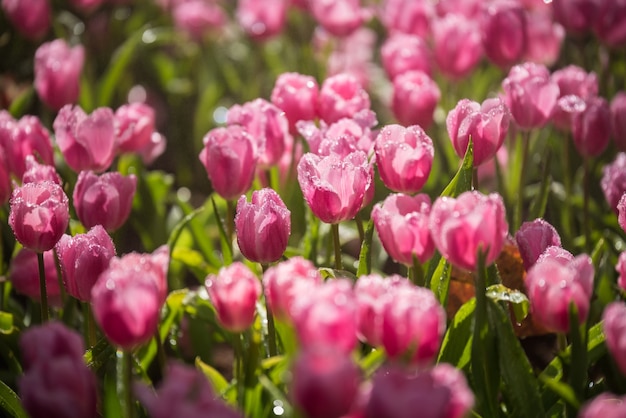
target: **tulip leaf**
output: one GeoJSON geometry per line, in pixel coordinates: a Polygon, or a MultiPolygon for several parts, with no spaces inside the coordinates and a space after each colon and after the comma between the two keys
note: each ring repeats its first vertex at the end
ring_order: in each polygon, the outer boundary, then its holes
{"type": "MultiPolygon", "coordinates": [[[[205,210],[191,217],[187,225],[200,252],[203,256],[205,261],[217,269],[222,264],[220,259],[214,254],[213,247],[203,228],[202,219],[201,215],[208,215],[208,211],[205,210]]],[[[179,200],[177,202],[185,217],[190,215],[195,211],[189,203],[179,200]]],[[[206,208],[209,203],[208,200],[202,207],[206,208]]]]}
{"type": "Polygon", "coordinates": [[[359,277],[370,274],[371,272],[371,266],[372,262],[371,253],[372,242],[373,238],[374,224],[372,219],[370,219],[367,225],[359,256],[359,262],[356,276],[359,277]]]}
{"type": "Polygon", "coordinates": [[[10,416],[16,418],[28,418],[28,415],[22,406],[20,399],[14,391],[2,381],[0,379],[0,408],[10,416]]]}
{"type": "Polygon", "coordinates": [[[472,186],[473,172],[474,169],[473,164],[473,145],[471,139],[468,143],[467,150],[461,166],[454,177],[441,193],[441,196],[457,197],[463,192],[471,190],[472,186]]]}
{"type": "Polygon", "coordinates": [[[370,353],[365,356],[359,361],[359,365],[365,377],[369,377],[384,363],[387,358],[384,349],[373,349],[370,353]]]}
{"type": "Polygon", "coordinates": [[[450,263],[437,252],[436,252],[429,264],[429,271],[426,277],[426,287],[431,289],[443,307],[447,306],[447,302],[452,269],[450,263]]]}
{"type": "Polygon", "coordinates": [[[14,333],[17,329],[14,324],[14,319],[13,314],[4,311],[0,311],[0,334],[8,335],[14,333]]]}
{"type": "Polygon", "coordinates": [[[551,153],[549,148],[548,150],[545,159],[539,190],[530,207],[530,219],[542,218],[544,216],[546,209],[550,192],[550,186],[552,183],[552,178],[550,174],[551,162],[551,153]]]}
{"type": "Polygon", "coordinates": [[[557,394],[560,399],[564,401],[568,404],[576,409],[580,407],[580,403],[577,398],[572,387],[556,379],[543,376],[543,378],[540,374],[540,379],[545,386],[547,388],[556,394],[557,394]]]}
{"type": "Polygon", "coordinates": [[[186,248],[175,248],[172,252],[171,257],[172,261],[176,261],[180,262],[191,271],[200,284],[204,283],[205,277],[209,274],[218,272],[216,269],[206,263],[203,257],[199,252],[186,248]]]}
{"type": "Polygon", "coordinates": [[[275,330],[282,346],[284,354],[293,355],[297,353],[298,347],[298,343],[294,328],[286,322],[276,319],[274,325],[275,323],[275,330]]]}
{"type": "Polygon", "coordinates": [[[355,282],[357,278],[352,272],[345,270],[341,270],[323,267],[318,269],[321,276],[324,280],[331,279],[335,279],[342,278],[349,279],[355,282]]]}
{"type": "Polygon", "coordinates": [[[224,261],[224,265],[228,265],[232,264],[232,250],[229,244],[229,237],[227,237],[226,230],[220,218],[217,206],[215,200],[212,196],[211,199],[212,205],[215,216],[215,220],[219,230],[220,236],[220,240],[222,252],[222,256],[224,261]]]}
{"type": "Polygon", "coordinates": [[[202,361],[198,356],[195,360],[195,365],[207,378],[210,382],[215,392],[224,399],[231,405],[236,405],[237,401],[236,396],[236,392],[234,389],[234,385],[230,383],[223,377],[221,373],[211,366],[202,361]]]}
{"type": "Polygon", "coordinates": [[[440,363],[444,362],[449,363],[460,369],[464,368],[469,364],[471,351],[472,333],[473,318],[476,300],[473,298],[463,304],[457,312],[447,330],[442,343],[437,362],[440,363]]]}
{"type": "Polygon", "coordinates": [[[27,113],[27,109],[31,104],[33,100],[35,91],[34,92],[34,87],[30,86],[22,92],[12,101],[9,109],[9,113],[15,118],[19,118],[27,113]]]}
{"type": "Polygon", "coordinates": [[[529,312],[529,302],[526,295],[518,290],[511,289],[501,284],[498,284],[487,287],[487,296],[497,302],[507,302],[512,308],[517,322],[520,322],[525,319],[529,312]]]}

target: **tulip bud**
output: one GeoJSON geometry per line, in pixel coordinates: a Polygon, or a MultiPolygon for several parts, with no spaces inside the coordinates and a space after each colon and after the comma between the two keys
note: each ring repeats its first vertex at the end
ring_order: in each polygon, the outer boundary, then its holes
{"type": "Polygon", "coordinates": [[[602,315],[603,323],[603,330],[606,340],[607,347],[612,357],[615,361],[622,374],[626,376],[626,305],[621,302],[614,302],[607,305],[602,315]]]}
{"type": "Polygon", "coordinates": [[[483,18],[481,23],[482,31],[482,38],[485,54],[489,60],[501,68],[505,68],[519,61],[526,52],[527,34],[526,28],[527,24],[525,11],[518,2],[506,0],[500,0],[490,3],[483,8],[483,18]]]}
{"type": "Polygon", "coordinates": [[[119,107],[115,112],[117,147],[120,152],[133,152],[141,150],[148,145],[155,130],[155,111],[149,106],[140,102],[136,102],[119,107]]]}
{"type": "Polygon", "coordinates": [[[554,20],[562,25],[568,33],[579,34],[589,31],[597,16],[597,8],[598,2],[595,0],[552,0],[552,6],[554,14],[554,20]]]}
{"type": "Polygon", "coordinates": [[[232,332],[242,332],[252,325],[256,310],[256,303],[261,293],[261,285],[258,279],[243,263],[236,262],[229,266],[221,268],[218,274],[207,276],[205,284],[211,301],[217,312],[219,322],[226,329],[232,332]]]}
{"type": "Polygon", "coordinates": [[[425,40],[430,33],[431,26],[435,13],[433,2],[406,0],[386,0],[382,2],[381,20],[386,29],[391,33],[397,32],[419,36],[425,40]]]}
{"type": "Polygon", "coordinates": [[[618,149],[622,151],[626,151],[626,91],[619,91],[613,98],[610,105],[612,135],[614,142],[618,149]]]}
{"type": "Polygon", "coordinates": [[[295,73],[283,73],[277,78],[271,94],[271,102],[283,111],[289,123],[290,131],[293,135],[297,132],[296,123],[301,120],[305,121],[317,119],[317,104],[319,91],[319,87],[316,80],[311,76],[295,73]]]}
{"type": "Polygon", "coordinates": [[[445,75],[454,79],[460,79],[469,75],[474,69],[480,61],[483,55],[483,49],[481,35],[479,28],[475,21],[458,14],[449,14],[437,20],[433,28],[434,56],[439,70],[445,75]]]}
{"type": "Polygon", "coordinates": [[[208,2],[204,0],[192,0],[188,1],[175,3],[172,13],[175,27],[189,34],[191,38],[198,42],[202,41],[204,37],[213,30],[221,28],[225,25],[227,18],[222,8],[215,2],[208,2]]]}
{"type": "Polygon", "coordinates": [[[44,37],[47,33],[50,27],[51,21],[51,8],[49,0],[3,0],[1,5],[7,17],[16,28],[21,35],[31,40],[38,40],[44,37]]]}
{"type": "MultiPolygon", "coordinates": [[[[23,247],[12,260],[9,271],[9,279],[17,293],[25,295],[36,301],[40,301],[41,297],[40,291],[39,272],[37,253],[23,247]]],[[[49,302],[54,306],[62,306],[61,296],[61,292],[57,274],[54,252],[52,250],[44,251],[44,265],[46,288],[46,292],[49,302]]]]}
{"type": "Polygon", "coordinates": [[[124,176],[117,172],[108,172],[99,176],[91,171],[82,171],[79,175],[73,194],[73,202],[78,217],[85,227],[90,228],[96,225],[101,225],[108,231],[114,231],[121,227],[129,217],[136,188],[137,179],[134,175],[124,176]]]}
{"type": "Polygon", "coordinates": [[[553,226],[545,220],[539,218],[532,221],[523,223],[515,235],[515,239],[518,246],[525,270],[529,270],[534,265],[541,254],[550,246],[561,246],[561,242],[559,234],[553,226]]]}
{"type": "Polygon", "coordinates": [[[73,103],[78,99],[80,84],[80,75],[84,62],[84,48],[80,45],[71,48],[64,40],[59,39],[43,44],[36,50],[34,69],[35,76],[34,85],[38,95],[46,105],[54,110],[59,110],[65,105],[73,103]]]}
{"type": "Polygon", "coordinates": [[[392,80],[397,76],[406,72],[414,70],[418,70],[430,75],[431,73],[431,56],[428,46],[424,40],[417,36],[398,33],[387,38],[381,48],[381,58],[383,66],[388,76],[392,80]]]}
{"type": "Polygon", "coordinates": [[[607,0],[596,2],[597,6],[597,12],[596,19],[592,22],[594,34],[599,38],[601,42],[610,47],[616,49],[622,47],[626,44],[626,4],[622,1],[616,1],[607,0]]]}
{"type": "Polygon", "coordinates": [[[610,138],[610,111],[608,102],[604,98],[598,97],[593,97],[586,100],[586,107],[584,112],[574,114],[572,122],[572,135],[575,147],[580,154],[585,157],[597,157],[607,148],[610,138]]]}
{"type": "Polygon", "coordinates": [[[618,213],[618,203],[622,196],[626,191],[626,153],[620,152],[612,163],[605,165],[603,169],[603,175],[601,181],[601,187],[609,206],[614,212],[618,213]]]}
{"type": "Polygon", "coordinates": [[[288,5],[288,0],[268,0],[261,2],[254,0],[241,0],[237,2],[236,18],[238,22],[247,35],[256,40],[266,40],[279,34],[283,29],[286,23],[286,17],[288,5]]]}
{"type": "Polygon", "coordinates": [[[308,2],[311,14],[323,29],[332,35],[339,37],[344,37],[351,34],[362,25],[363,22],[369,18],[369,13],[365,10],[361,8],[360,0],[317,0],[308,2]]]}
{"type": "Polygon", "coordinates": [[[326,79],[322,85],[319,95],[318,108],[319,115],[322,120],[329,124],[337,121],[343,118],[348,118],[362,110],[370,109],[370,99],[368,94],[354,76],[349,74],[344,73],[332,76],[326,79]]]}
{"type": "Polygon", "coordinates": [[[48,181],[55,183],[61,186],[63,185],[62,180],[53,165],[39,164],[32,155],[28,155],[25,161],[26,169],[22,177],[22,183],[34,183],[48,181]]]}
{"type": "Polygon", "coordinates": [[[578,414],[578,418],[596,418],[617,417],[626,416],[626,396],[619,396],[606,392],[597,396],[583,405],[578,414]]]}
{"type": "Polygon", "coordinates": [[[392,110],[397,120],[404,126],[417,125],[426,130],[429,128],[433,121],[433,117],[434,111],[440,99],[441,94],[439,89],[435,82],[426,74],[420,71],[409,71],[396,77],[393,81],[392,110]]]}

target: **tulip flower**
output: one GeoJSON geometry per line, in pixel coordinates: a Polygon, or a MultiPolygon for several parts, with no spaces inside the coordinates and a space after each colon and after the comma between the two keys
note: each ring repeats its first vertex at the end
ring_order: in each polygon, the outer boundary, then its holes
{"type": "Polygon", "coordinates": [[[570,304],[574,304],[577,310],[579,322],[585,321],[589,312],[590,300],[593,288],[594,269],[590,257],[586,255],[580,255],[570,260],[554,257],[543,257],[527,272],[526,285],[534,319],[538,321],[547,328],[556,332],[568,332],[571,325],[569,320],[570,304]]]}
{"type": "Polygon", "coordinates": [[[222,267],[217,275],[208,275],[205,284],[211,301],[217,312],[218,320],[225,329],[234,332],[242,332],[252,325],[256,310],[256,303],[261,293],[261,285],[257,277],[242,263],[236,262],[227,267],[222,267]]]}
{"type": "Polygon", "coordinates": [[[434,156],[433,142],[420,126],[410,126],[406,128],[399,125],[387,125],[380,132],[376,138],[374,147],[376,155],[376,161],[382,181],[391,190],[404,193],[415,193],[421,189],[426,182],[430,173],[434,156]]]}
{"type": "Polygon", "coordinates": [[[85,57],[84,48],[80,45],[71,48],[62,38],[42,44],[35,53],[34,71],[35,75],[34,85],[38,95],[45,104],[54,110],[59,110],[65,105],[73,103],[78,99],[80,86],[79,81],[85,57]]]}
{"type": "Polygon", "coordinates": [[[618,1],[601,1],[597,3],[597,14],[592,27],[594,34],[598,37],[601,42],[611,48],[618,48],[623,47],[626,43],[626,3],[618,1]]]}
{"type": "Polygon", "coordinates": [[[395,117],[404,126],[417,125],[426,130],[432,125],[434,111],[440,99],[441,93],[436,83],[426,74],[420,71],[409,71],[396,77],[393,81],[393,85],[392,102],[391,106],[395,117]]]}
{"type": "Polygon", "coordinates": [[[504,204],[501,197],[497,194],[484,195],[476,191],[464,192],[457,198],[441,197],[436,200],[431,208],[430,221],[430,230],[437,249],[452,264],[460,268],[475,271],[478,265],[478,251],[482,251],[484,256],[486,265],[493,263],[500,253],[508,233],[504,204]]]}
{"type": "Polygon", "coordinates": [[[253,137],[242,127],[237,125],[231,125],[226,127],[216,128],[208,132],[203,139],[204,146],[199,157],[206,170],[214,190],[226,200],[233,200],[238,198],[248,190],[252,184],[259,155],[257,143],[253,137]]]}
{"type": "Polygon", "coordinates": [[[39,40],[47,34],[51,24],[51,6],[49,0],[4,0],[0,3],[5,14],[21,35],[31,40],[39,40]]]}
{"type": "Polygon", "coordinates": [[[516,233],[515,238],[524,266],[527,271],[536,263],[540,255],[550,246],[561,246],[561,242],[559,234],[553,226],[545,220],[539,218],[532,221],[524,222],[516,233]]]}
{"type": "MultiPolygon", "coordinates": [[[[37,253],[26,248],[22,248],[11,261],[8,277],[17,293],[25,295],[36,301],[40,301],[41,299],[37,253]]],[[[54,253],[51,249],[43,253],[44,265],[44,270],[47,296],[51,304],[58,307],[62,306],[61,295],[57,273],[54,253]]]]}
{"type": "Polygon", "coordinates": [[[58,184],[47,181],[36,183],[27,183],[20,187],[14,189],[10,201],[10,212],[8,221],[18,241],[25,247],[36,252],[42,252],[52,249],[68,227],[69,221],[69,206],[68,199],[63,190],[58,184]]]}
{"type": "Polygon", "coordinates": [[[422,418],[461,418],[467,415],[474,404],[474,396],[462,372],[451,365],[445,363],[441,363],[430,369],[410,370],[396,366],[385,366],[378,370],[372,379],[373,385],[370,396],[365,409],[365,418],[408,418],[416,416],[416,410],[422,418]]]}
{"type": "Polygon", "coordinates": [[[153,163],[157,158],[163,154],[166,148],[167,144],[166,138],[161,134],[157,132],[153,132],[148,143],[142,148],[137,151],[142,160],[145,165],[149,165],[153,163]]]}
{"type": "Polygon", "coordinates": [[[311,1],[308,3],[311,14],[323,29],[334,36],[343,37],[350,35],[358,28],[369,18],[369,13],[361,7],[360,0],[319,0],[317,1],[311,1]]]}
{"type": "Polygon", "coordinates": [[[473,163],[475,168],[493,158],[502,145],[508,132],[510,117],[510,112],[502,100],[498,98],[485,100],[482,105],[464,98],[457,103],[456,107],[449,112],[446,121],[447,130],[457,154],[462,159],[465,155],[471,137],[473,147],[473,163]]]}
{"type": "Polygon", "coordinates": [[[603,175],[601,181],[601,186],[607,202],[609,206],[614,212],[618,213],[618,203],[622,196],[626,191],[626,153],[620,152],[612,163],[605,165],[603,169],[603,175]]]}
{"type": "Polygon", "coordinates": [[[98,175],[90,171],[82,171],[79,175],[73,193],[73,202],[78,217],[85,227],[90,228],[96,225],[101,225],[108,231],[114,231],[120,228],[129,217],[136,188],[137,178],[132,174],[124,176],[117,172],[110,172],[98,175]]]}
{"type": "Polygon", "coordinates": [[[620,91],[612,98],[610,105],[611,123],[612,137],[617,148],[621,151],[626,151],[626,91],[620,91]]]}
{"type": "Polygon", "coordinates": [[[325,80],[320,90],[318,100],[318,110],[320,118],[328,124],[335,122],[343,118],[347,118],[352,116],[360,111],[370,108],[370,99],[368,94],[354,76],[349,74],[344,73],[331,76],[325,80]]]}
{"type": "Polygon", "coordinates": [[[84,170],[92,170],[96,172],[106,171],[110,166],[116,153],[115,116],[110,108],[98,108],[88,115],[78,106],[68,106],[63,107],[58,114],[53,124],[58,146],[68,166],[77,173],[84,170]]]}
{"type": "Polygon", "coordinates": [[[384,201],[375,205],[372,211],[372,217],[377,232],[385,250],[394,260],[407,266],[412,266],[415,256],[422,264],[433,256],[435,246],[429,230],[430,198],[425,194],[419,194],[413,197],[401,194],[390,194],[384,201]]]}
{"type": "Polygon", "coordinates": [[[386,29],[391,33],[397,32],[419,36],[424,39],[430,34],[431,24],[435,14],[433,3],[410,0],[386,0],[382,2],[381,16],[381,20],[386,29]]]}
{"type": "Polygon", "coordinates": [[[91,290],[101,273],[109,267],[110,261],[115,255],[115,249],[112,239],[101,225],[96,225],[86,233],[72,236],[66,234],[61,237],[55,248],[57,253],[65,287],[69,294],[79,300],[89,302],[91,298],[91,290]]]}
{"type": "Polygon", "coordinates": [[[35,183],[45,181],[49,181],[62,186],[63,184],[62,180],[53,165],[39,164],[32,155],[27,155],[25,162],[25,167],[26,169],[22,177],[22,183],[35,183]]]}
{"type": "Polygon", "coordinates": [[[597,8],[598,2],[595,0],[552,0],[552,7],[554,15],[554,20],[559,23],[565,28],[567,32],[578,35],[586,32],[590,30],[594,21],[597,17],[597,8]]]}
{"type": "Polygon", "coordinates": [[[366,191],[372,181],[371,173],[366,156],[362,151],[356,151],[343,158],[333,154],[323,157],[308,153],[303,156],[298,165],[298,180],[305,199],[314,214],[324,222],[334,224],[354,218],[361,208],[366,191]]]}
{"type": "Polygon", "coordinates": [[[277,78],[271,94],[271,102],[283,111],[289,123],[290,131],[293,135],[297,132],[296,123],[301,120],[305,121],[317,119],[317,104],[319,92],[319,87],[316,80],[312,76],[295,73],[283,73],[277,78]]]}
{"type": "Polygon", "coordinates": [[[429,75],[432,73],[431,64],[432,59],[430,51],[426,42],[417,36],[398,33],[388,37],[384,42],[380,50],[382,64],[385,71],[391,80],[397,76],[408,71],[417,70],[421,71],[429,75]]]}
{"type": "Polygon", "coordinates": [[[433,46],[435,61],[439,70],[448,77],[455,79],[460,79],[469,75],[478,64],[483,56],[483,49],[480,29],[475,21],[462,15],[456,13],[447,15],[437,20],[432,28],[433,34],[433,46]]]}
{"type": "Polygon", "coordinates": [[[278,194],[272,189],[267,188],[253,192],[251,203],[248,203],[246,198],[243,194],[237,204],[237,210],[235,221],[237,241],[242,254],[249,260],[266,264],[280,259],[286,249],[291,230],[290,212],[278,194]]]}
{"type": "Polygon", "coordinates": [[[575,147],[580,154],[585,157],[597,157],[607,148],[610,138],[610,111],[608,102],[604,99],[600,97],[594,97],[586,100],[584,112],[577,113],[573,115],[572,126],[572,135],[575,147]]]}
{"type": "Polygon", "coordinates": [[[613,393],[604,392],[584,404],[579,411],[578,418],[594,418],[617,417],[626,415],[626,396],[620,396],[612,394],[613,393]]]}
{"type": "Polygon", "coordinates": [[[281,33],[286,23],[287,9],[289,5],[289,0],[268,0],[261,2],[254,0],[241,0],[237,2],[236,19],[246,34],[256,40],[266,40],[281,33]]]}
{"type": "Polygon", "coordinates": [[[4,148],[0,146],[0,204],[4,204],[8,201],[12,191],[11,178],[11,174],[8,169],[7,164],[7,157],[4,148]]]}
{"type": "Polygon", "coordinates": [[[622,290],[626,291],[626,252],[622,252],[618,258],[618,262],[615,268],[618,273],[618,279],[617,284],[622,290]]]}
{"type": "Polygon", "coordinates": [[[161,302],[164,303],[166,300],[168,292],[168,281],[167,277],[169,264],[170,260],[169,256],[170,250],[166,245],[162,245],[151,253],[141,253],[133,252],[125,254],[122,258],[112,258],[108,267],[118,269],[137,270],[137,266],[141,266],[140,269],[153,280],[159,294],[161,302]]]}
{"type": "Polygon", "coordinates": [[[528,61],[548,66],[552,66],[558,60],[565,37],[565,28],[554,20],[550,9],[536,8],[537,9],[527,11],[528,15],[526,20],[527,26],[527,38],[526,51],[522,60],[528,61]]]}
{"type": "Polygon", "coordinates": [[[155,130],[155,111],[149,106],[140,102],[134,102],[120,107],[116,110],[115,114],[117,145],[118,152],[135,152],[140,150],[147,146],[151,140],[151,137],[155,130]]]}
{"type": "Polygon", "coordinates": [[[559,86],[560,96],[561,97],[568,95],[575,95],[580,97],[585,100],[598,95],[598,88],[599,90],[597,75],[593,72],[587,72],[581,67],[574,65],[569,65],[554,72],[551,77],[554,82],[559,86]]]}
{"type": "Polygon", "coordinates": [[[605,309],[602,316],[603,322],[603,330],[606,340],[606,344],[609,352],[623,375],[626,375],[626,305],[621,302],[611,302],[605,309]]]}
{"type": "Polygon", "coordinates": [[[292,367],[293,379],[291,383],[290,392],[294,403],[308,418],[341,418],[349,411],[359,391],[360,370],[349,355],[336,350],[331,346],[318,347],[312,346],[305,348],[297,357],[292,367]]]}
{"type": "Polygon", "coordinates": [[[191,0],[176,3],[172,11],[172,15],[175,27],[180,30],[187,33],[193,39],[198,42],[202,41],[204,37],[212,31],[223,27],[227,20],[225,12],[217,2],[211,2],[203,0],[191,0]]]}
{"type": "Polygon", "coordinates": [[[526,51],[527,37],[527,28],[526,15],[524,10],[518,2],[506,0],[498,0],[487,5],[483,8],[483,14],[481,22],[482,34],[482,40],[485,54],[490,61],[502,68],[506,68],[520,60],[526,51]]]}

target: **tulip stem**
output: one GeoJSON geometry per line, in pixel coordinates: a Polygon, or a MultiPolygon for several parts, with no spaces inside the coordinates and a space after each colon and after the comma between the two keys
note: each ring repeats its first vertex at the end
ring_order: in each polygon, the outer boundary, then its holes
{"type": "Polygon", "coordinates": [[[231,250],[232,255],[232,243],[234,231],[234,222],[235,202],[227,199],[226,229],[228,246],[231,250]]]}
{"type": "Polygon", "coordinates": [[[335,270],[341,270],[343,269],[341,257],[341,249],[339,235],[339,224],[331,224],[331,228],[333,237],[335,254],[335,270]]]}
{"type": "Polygon", "coordinates": [[[590,174],[589,159],[584,157],[583,162],[583,225],[583,229],[585,240],[585,249],[587,253],[591,253],[592,249],[591,236],[591,232],[589,222],[589,201],[590,197],[589,182],[590,184],[589,177],[590,174]]]}
{"type": "Polygon", "coordinates": [[[422,266],[420,262],[414,254],[413,256],[413,265],[409,269],[409,277],[412,282],[417,286],[422,287],[425,285],[424,272],[422,266]]]}
{"type": "Polygon", "coordinates": [[[236,369],[235,373],[237,389],[237,397],[238,403],[241,409],[244,409],[245,401],[244,397],[245,393],[244,384],[244,351],[242,341],[242,334],[237,333],[233,334],[234,346],[235,353],[236,357],[236,369]]]}
{"type": "Polygon", "coordinates": [[[134,418],[135,413],[134,408],[134,403],[132,391],[133,367],[132,351],[128,349],[123,351],[123,376],[125,409],[126,413],[125,418],[134,418]]]}
{"type": "Polygon", "coordinates": [[[37,255],[39,271],[40,296],[41,304],[41,319],[42,323],[47,322],[49,317],[48,306],[46,283],[45,269],[44,260],[44,252],[38,252],[37,255]]]}
{"type": "Polygon", "coordinates": [[[359,236],[359,249],[361,245],[362,245],[365,238],[365,231],[363,225],[363,220],[360,214],[360,212],[358,212],[355,217],[355,221],[356,223],[359,236]]]}
{"type": "Polygon", "coordinates": [[[517,192],[517,203],[514,214],[513,231],[517,231],[521,225],[523,216],[524,199],[525,173],[526,172],[525,168],[527,157],[529,152],[530,134],[528,131],[524,131],[520,140],[523,141],[522,146],[521,162],[519,166],[519,172],[517,174],[519,178],[519,184],[517,192]]]}
{"type": "Polygon", "coordinates": [[[91,306],[89,302],[84,302],[82,303],[85,328],[85,339],[89,347],[94,347],[96,343],[97,338],[96,333],[96,328],[91,306]]]}
{"type": "Polygon", "coordinates": [[[157,358],[158,362],[162,375],[164,375],[166,368],[166,358],[165,351],[163,345],[163,340],[161,337],[159,328],[155,333],[155,341],[157,348],[157,358]]]}
{"type": "MultiPolygon", "coordinates": [[[[277,351],[276,334],[275,325],[272,311],[268,302],[267,298],[265,298],[266,311],[267,327],[267,343],[268,347],[269,357],[273,357],[277,355],[277,351]]],[[[261,265],[264,273],[268,270],[268,265],[262,263],[261,265]]]]}

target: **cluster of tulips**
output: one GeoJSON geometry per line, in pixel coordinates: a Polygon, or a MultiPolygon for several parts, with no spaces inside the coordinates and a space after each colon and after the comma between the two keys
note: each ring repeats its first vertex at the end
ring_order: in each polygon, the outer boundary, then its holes
{"type": "Polygon", "coordinates": [[[1,81],[19,91],[0,90],[0,169],[0,257],[0,399],[0,410],[11,417],[234,417],[371,418],[499,416],[626,416],[626,79],[626,0],[378,0],[239,0],[234,4],[213,0],[72,0],[61,6],[48,0],[0,0],[0,45],[27,44],[28,58],[10,48],[9,65],[0,64],[1,81]],[[166,80],[163,95],[136,82],[129,63],[140,44],[153,48],[157,79],[166,80]],[[198,101],[193,113],[179,96],[187,84],[174,74],[189,66],[176,55],[196,54],[198,101]],[[108,29],[124,24],[132,29],[100,78],[98,63],[107,49],[108,29]],[[268,65],[257,81],[240,78],[252,61],[268,65]],[[293,68],[277,63],[272,53],[297,55],[293,68]],[[28,62],[27,88],[11,78],[28,62]],[[548,345],[540,360],[533,358],[533,340],[548,345]],[[203,129],[201,138],[186,138],[187,123],[203,129]],[[177,175],[193,179],[177,185],[177,175]]]}

